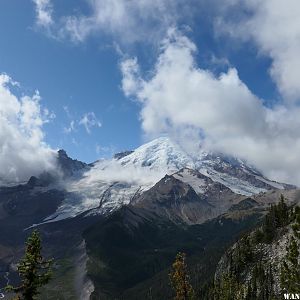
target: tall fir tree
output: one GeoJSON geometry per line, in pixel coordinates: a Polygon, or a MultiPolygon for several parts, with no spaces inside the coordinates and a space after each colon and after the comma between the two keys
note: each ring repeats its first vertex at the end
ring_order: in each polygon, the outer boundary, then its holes
{"type": "Polygon", "coordinates": [[[299,247],[299,243],[298,241],[300,237],[300,207],[296,206],[292,213],[292,221],[294,222],[292,225],[293,234],[286,249],[287,253],[285,258],[282,264],[281,271],[281,281],[282,289],[287,292],[300,293],[300,278],[299,247]]]}
{"type": "Polygon", "coordinates": [[[192,285],[190,284],[190,280],[187,269],[186,258],[186,254],[184,253],[178,253],[176,257],[175,261],[172,266],[172,272],[169,274],[170,278],[171,284],[175,292],[175,295],[174,300],[194,300],[195,298],[195,294],[192,285]]]}
{"type": "Polygon", "coordinates": [[[16,299],[29,300],[37,299],[36,298],[39,293],[39,288],[47,284],[51,278],[52,275],[51,268],[53,261],[52,259],[47,260],[42,257],[41,252],[42,249],[40,236],[37,230],[34,230],[28,238],[26,242],[26,248],[24,257],[20,261],[18,265],[18,271],[21,281],[20,285],[16,287],[12,286],[7,286],[6,290],[17,294],[16,299]]]}
{"type": "Polygon", "coordinates": [[[299,245],[296,239],[292,236],[289,244],[287,248],[287,254],[285,259],[283,262],[281,272],[281,283],[283,291],[291,293],[300,293],[300,275],[299,252],[299,245]]]}

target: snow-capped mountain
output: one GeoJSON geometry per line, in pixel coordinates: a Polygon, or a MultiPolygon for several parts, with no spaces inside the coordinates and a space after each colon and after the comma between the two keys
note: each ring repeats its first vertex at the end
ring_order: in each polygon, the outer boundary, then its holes
{"type": "MultiPolygon", "coordinates": [[[[104,226],[108,231],[109,237],[113,232],[113,237],[128,245],[127,241],[118,230],[109,230],[114,227],[127,227],[128,234],[143,237],[145,227],[149,235],[146,240],[155,237],[151,234],[157,232],[161,238],[173,232],[177,249],[181,238],[185,238],[187,225],[202,224],[205,228],[201,235],[209,233],[205,240],[210,239],[223,225],[218,218],[229,214],[233,217],[255,213],[264,209],[279,198],[280,190],[293,187],[271,181],[241,160],[199,149],[197,153],[191,154],[183,147],[168,138],[159,138],[131,151],[122,152],[109,159],[103,159],[89,165],[71,158],[61,149],[57,155],[57,172],[54,174],[46,172],[36,177],[32,176],[26,183],[12,186],[0,186],[0,248],[8,255],[0,257],[0,269],[9,270],[11,263],[16,261],[29,229],[38,226],[43,235],[43,241],[49,251],[57,251],[57,257],[61,257],[62,253],[71,253],[70,249],[82,242],[83,234],[89,228],[91,235],[89,243],[97,243],[99,234],[104,226]],[[269,193],[259,194],[270,189],[269,193]],[[214,224],[219,224],[216,230],[214,224]],[[242,212],[246,208],[250,211],[242,212]],[[164,235],[160,235],[162,228],[164,235]]],[[[298,197],[298,190],[282,192],[292,201],[298,197]]],[[[99,242],[108,244],[113,241],[103,235],[99,242]]],[[[235,229],[231,228],[229,232],[231,239],[235,229]]],[[[159,243],[154,248],[159,248],[163,245],[159,243]]],[[[196,240],[198,246],[199,238],[197,233],[196,240]]]]}
{"type": "MultiPolygon", "coordinates": [[[[143,193],[151,188],[166,175],[170,175],[188,185],[199,195],[209,195],[216,210],[221,212],[228,208],[229,202],[223,201],[229,194],[249,196],[272,189],[284,189],[290,186],[268,180],[259,172],[238,158],[229,157],[224,155],[210,152],[200,148],[197,153],[191,154],[178,144],[166,137],[162,137],[145,144],[132,151],[120,153],[111,159],[97,161],[88,168],[84,165],[80,165],[85,171],[80,178],[72,176],[65,180],[64,186],[67,192],[65,199],[55,213],[46,218],[43,222],[51,222],[79,215],[85,212],[91,214],[108,213],[118,208],[124,204],[128,204],[139,198],[143,193]],[[224,196],[219,195],[223,192],[224,196]]],[[[77,169],[79,163],[74,161],[77,169]]],[[[69,163],[67,168],[72,169],[69,163]]],[[[67,160],[72,165],[72,160],[67,160]]]]}
{"type": "Polygon", "coordinates": [[[87,164],[77,160],[73,159],[70,158],[67,154],[65,150],[61,149],[56,153],[58,154],[57,159],[57,163],[59,167],[59,169],[64,177],[68,177],[73,176],[76,174],[84,170],[88,171],[89,167],[87,164]]]}
{"type": "MultiPolygon", "coordinates": [[[[134,151],[130,154],[120,159],[119,162],[124,166],[146,167],[148,169],[158,171],[163,170],[170,173],[175,172],[182,168],[187,167],[193,169],[196,165],[196,160],[190,155],[185,151],[182,148],[179,144],[173,142],[170,138],[166,137],[162,137],[154,140],[139,147],[134,151]]],[[[198,155],[199,161],[206,154],[202,150],[198,155]]]]}
{"type": "Polygon", "coordinates": [[[258,171],[241,160],[237,158],[230,157],[220,154],[213,153],[200,148],[198,153],[194,154],[190,154],[179,145],[175,143],[167,137],[163,137],[152,141],[138,148],[132,153],[120,159],[120,163],[125,166],[129,165],[139,167],[146,167],[151,170],[162,171],[167,174],[171,174],[183,168],[187,168],[197,170],[213,180],[221,183],[228,187],[238,194],[249,195],[265,191],[273,188],[284,189],[285,185],[268,180],[258,171]]]}
{"type": "MultiPolygon", "coordinates": [[[[278,200],[281,191],[291,202],[298,198],[299,190],[279,191],[290,186],[271,181],[241,160],[199,149],[198,153],[192,155],[183,147],[167,138],[159,138],[132,151],[121,152],[110,159],[103,159],[89,165],[68,157],[65,151],[60,150],[57,155],[57,170],[56,174],[44,173],[36,177],[32,176],[26,183],[8,187],[0,187],[0,246],[2,253],[0,260],[0,270],[6,270],[0,274],[0,287],[6,285],[5,278],[14,278],[14,268],[23,250],[24,239],[33,227],[37,227],[42,235],[46,251],[59,262],[63,258],[70,259],[76,268],[83,257],[100,265],[99,249],[108,249],[106,265],[115,261],[116,257],[125,257],[124,264],[130,259],[132,253],[147,253],[157,261],[163,259],[170,250],[175,251],[172,258],[180,248],[188,247],[200,253],[211,243],[213,249],[224,246],[223,241],[229,241],[235,235],[257,220],[267,207],[278,200]],[[88,248],[77,249],[78,244],[88,248]],[[109,249],[118,249],[117,253],[109,249]],[[130,253],[129,259],[125,253],[130,253]],[[258,194],[269,190],[270,192],[258,194]]],[[[80,274],[87,269],[84,261],[80,274]]],[[[97,274],[101,273],[104,268],[96,268],[97,274]]],[[[62,273],[60,281],[64,282],[66,276],[62,273]]],[[[140,256],[134,256],[136,261],[140,261],[140,256]]],[[[207,250],[210,258],[212,250],[207,250]]],[[[140,272],[141,266],[135,268],[140,272]]],[[[99,282],[93,281],[96,287],[99,282]]]]}

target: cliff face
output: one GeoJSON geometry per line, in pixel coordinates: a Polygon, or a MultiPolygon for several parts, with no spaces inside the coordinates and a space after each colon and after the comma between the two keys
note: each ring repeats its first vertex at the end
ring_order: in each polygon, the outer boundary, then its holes
{"type": "MultiPolygon", "coordinates": [[[[299,249],[300,241],[299,237],[300,219],[300,207],[289,208],[281,201],[278,205],[272,206],[268,214],[266,215],[262,225],[251,232],[245,235],[228,250],[223,256],[219,262],[215,275],[215,279],[213,285],[213,292],[217,297],[223,293],[222,289],[232,290],[233,295],[235,293],[239,295],[239,299],[282,299],[284,293],[299,293],[300,287],[300,273],[299,264],[300,260],[299,249]]],[[[222,299],[223,295],[215,299],[222,299]]]]}
{"type": "Polygon", "coordinates": [[[240,251],[241,249],[241,240],[230,249],[226,253],[219,262],[216,272],[215,277],[217,280],[221,280],[223,276],[237,269],[239,270],[238,276],[242,284],[246,286],[255,279],[253,277],[258,264],[260,265],[260,269],[264,270],[265,274],[272,272],[272,290],[275,295],[281,295],[282,290],[280,280],[281,266],[287,254],[287,248],[292,235],[292,230],[288,226],[278,232],[277,238],[273,240],[271,244],[263,243],[255,244],[251,250],[251,258],[249,255],[249,261],[245,261],[246,265],[243,267],[237,265],[237,261],[241,255],[240,251]]]}

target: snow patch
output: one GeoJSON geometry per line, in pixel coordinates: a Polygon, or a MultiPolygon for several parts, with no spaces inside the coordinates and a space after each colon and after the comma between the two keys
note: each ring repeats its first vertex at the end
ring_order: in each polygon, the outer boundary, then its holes
{"type": "Polygon", "coordinates": [[[197,175],[193,174],[193,171],[188,169],[184,169],[180,172],[178,172],[172,175],[175,177],[175,178],[185,183],[190,185],[194,190],[197,194],[204,194],[207,188],[207,183],[205,180],[205,179],[197,177],[197,175]]]}

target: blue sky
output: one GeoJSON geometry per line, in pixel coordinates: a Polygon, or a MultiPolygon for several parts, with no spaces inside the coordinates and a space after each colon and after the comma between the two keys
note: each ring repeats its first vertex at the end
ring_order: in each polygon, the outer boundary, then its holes
{"type": "MultiPolygon", "coordinates": [[[[89,37],[85,42],[77,44],[66,40],[56,40],[46,35],[44,31],[36,26],[35,6],[32,1],[9,0],[0,2],[0,34],[1,38],[0,57],[0,71],[8,74],[22,85],[20,90],[31,93],[38,88],[42,98],[42,105],[54,112],[56,116],[55,120],[45,126],[46,140],[53,148],[65,148],[72,156],[85,161],[92,161],[101,156],[109,156],[115,151],[134,148],[143,142],[139,119],[139,105],[125,97],[120,87],[121,81],[121,75],[119,67],[120,56],[113,47],[114,39],[106,36],[100,35],[89,37]],[[102,124],[101,128],[93,128],[89,135],[81,125],[75,132],[67,134],[63,131],[73,119],[79,119],[87,112],[93,112],[102,124]],[[71,116],[67,115],[63,107],[68,107],[71,116]]],[[[215,38],[212,29],[211,20],[202,19],[200,14],[194,22],[193,32],[189,34],[200,48],[198,58],[199,64],[218,72],[210,63],[211,55],[229,59],[233,65],[237,67],[241,78],[250,85],[252,89],[265,98],[273,96],[273,87],[266,73],[268,61],[263,57],[257,59],[256,50],[243,46],[238,51],[234,51],[224,38],[215,38]]],[[[149,50],[152,46],[143,41],[128,45],[122,45],[129,54],[138,55],[140,63],[146,70],[155,58],[156,51],[149,50]]],[[[55,9],[61,14],[69,14],[75,9],[84,9],[85,1],[79,1],[75,4],[69,2],[64,5],[59,5],[59,1],[53,1],[55,9]]]]}
{"type": "Polygon", "coordinates": [[[92,161],[103,155],[111,155],[111,150],[96,152],[97,145],[106,148],[111,148],[115,151],[135,147],[141,143],[141,132],[138,119],[138,105],[132,101],[125,99],[120,88],[121,76],[118,66],[120,57],[110,45],[111,41],[103,42],[98,39],[90,39],[87,43],[76,45],[67,42],[54,40],[44,35],[35,25],[35,17],[34,4],[30,1],[0,1],[0,34],[1,38],[0,61],[0,71],[8,74],[21,84],[21,91],[25,93],[32,93],[35,89],[39,90],[42,97],[42,105],[54,112],[56,116],[55,120],[45,126],[46,140],[53,148],[65,148],[71,155],[85,161],[92,161]],[[68,134],[64,133],[64,128],[69,126],[71,119],[79,119],[87,112],[93,112],[102,124],[101,128],[94,128],[89,135],[81,125],[75,132],[68,134]],[[68,107],[71,116],[69,117],[63,108],[64,106],[68,107]]]}
{"type": "MultiPolygon", "coordinates": [[[[297,21],[297,14],[300,10],[298,1],[290,0],[290,8],[282,7],[281,1],[250,1],[226,0],[200,1],[164,0],[160,1],[90,0],[66,1],[52,0],[2,0],[0,4],[0,73],[9,75],[10,81],[17,81],[19,86],[10,87],[10,91],[20,99],[23,95],[33,96],[37,89],[41,98],[37,107],[49,110],[48,120],[37,126],[43,136],[38,141],[51,149],[64,148],[72,157],[89,162],[125,149],[133,149],[149,139],[165,134],[178,136],[182,142],[186,136],[206,137],[203,143],[218,150],[247,159],[276,177],[280,172],[282,166],[275,163],[286,149],[281,149],[276,156],[265,162],[266,153],[275,147],[274,143],[298,141],[297,113],[300,96],[298,58],[300,27],[297,21]],[[171,82],[176,83],[176,93],[169,92],[171,82]],[[225,129],[219,130],[215,123],[223,123],[225,129]],[[247,140],[245,149],[240,144],[241,138],[247,140]],[[284,117],[289,123],[276,122],[284,117]],[[212,111],[209,121],[205,119],[212,111]],[[178,70],[177,61],[182,63],[178,70]],[[232,85],[227,91],[228,82],[232,85]],[[259,127],[255,133],[253,127],[259,127]],[[275,34],[272,29],[277,26],[275,34]],[[185,73],[179,74],[186,68],[185,73]]],[[[290,165],[298,165],[298,161],[292,161],[290,165]]]]}

